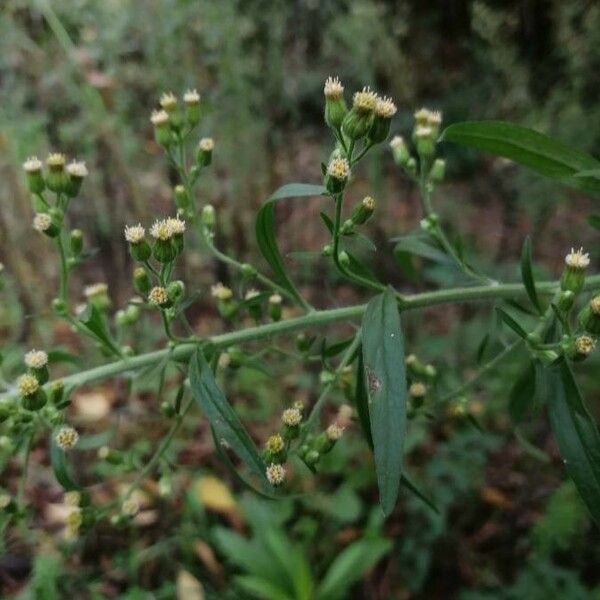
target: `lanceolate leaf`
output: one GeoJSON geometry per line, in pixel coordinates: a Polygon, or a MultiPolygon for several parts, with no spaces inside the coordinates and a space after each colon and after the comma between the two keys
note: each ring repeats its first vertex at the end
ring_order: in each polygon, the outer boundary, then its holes
{"type": "Polygon", "coordinates": [[[580,172],[594,171],[600,168],[600,162],[593,157],[536,131],[511,123],[499,121],[470,121],[451,125],[442,132],[441,140],[451,142],[489,152],[509,159],[529,168],[546,177],[562,181],[567,184],[589,192],[600,192],[600,180],[585,173],[579,177],[580,172]]]}
{"type": "Polygon", "coordinates": [[[497,307],[496,310],[498,314],[501,318],[503,322],[507,324],[517,335],[523,339],[526,339],[528,334],[524,329],[513,317],[500,307],[497,307]]]}
{"type": "Polygon", "coordinates": [[[361,347],[358,357],[355,397],[355,404],[360,423],[365,437],[369,445],[373,450],[373,442],[370,425],[368,402],[363,356],[361,347]]]}
{"type": "Polygon", "coordinates": [[[543,311],[538,297],[532,269],[531,248],[531,242],[529,237],[527,237],[523,245],[521,257],[521,274],[523,282],[530,300],[539,313],[542,314],[543,311]]]}
{"type": "Polygon", "coordinates": [[[402,459],[406,425],[406,377],[405,373],[403,340],[398,309],[393,292],[389,288],[384,292],[374,297],[367,306],[362,322],[364,372],[367,391],[369,417],[374,447],[374,454],[381,506],[384,514],[389,515],[395,506],[402,475],[402,459]]]}
{"type": "Polygon", "coordinates": [[[79,317],[80,322],[95,336],[105,349],[119,356],[122,355],[121,354],[108,329],[102,313],[92,304],[88,304],[88,305],[79,317]]]}
{"type": "Polygon", "coordinates": [[[209,421],[213,429],[218,442],[229,447],[245,465],[253,475],[257,476],[265,486],[269,486],[265,474],[265,467],[252,441],[235,412],[218,386],[212,372],[203,355],[202,349],[198,349],[191,357],[189,367],[189,374],[190,386],[193,398],[200,406],[203,413],[209,421]]]}
{"type": "Polygon", "coordinates": [[[516,424],[520,423],[526,415],[528,411],[532,409],[535,403],[536,385],[536,369],[534,363],[531,361],[515,382],[511,390],[509,398],[509,413],[512,421],[516,424]]]}
{"type": "Polygon", "coordinates": [[[75,483],[72,478],[65,451],[62,450],[56,443],[52,435],[50,442],[50,453],[51,465],[57,480],[66,491],[79,490],[80,486],[75,483]]]}
{"type": "Polygon", "coordinates": [[[275,203],[283,199],[318,196],[327,192],[323,186],[309,184],[295,183],[283,186],[270,196],[260,209],[257,215],[255,227],[258,245],[261,252],[275,273],[280,284],[297,300],[302,303],[300,294],[287,274],[281,254],[278,248],[275,233],[275,203]]]}
{"type": "Polygon", "coordinates": [[[552,428],[567,471],[574,482],[592,517],[600,526],[600,434],[594,421],[586,408],[569,364],[563,358],[545,370],[546,402],[552,428]]]}

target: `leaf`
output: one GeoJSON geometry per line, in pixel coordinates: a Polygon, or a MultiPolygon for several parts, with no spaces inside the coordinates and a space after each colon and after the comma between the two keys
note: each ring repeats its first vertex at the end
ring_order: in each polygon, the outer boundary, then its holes
{"type": "Polygon", "coordinates": [[[385,292],[376,296],[368,303],[362,322],[364,371],[367,389],[369,417],[374,446],[374,453],[381,508],[385,515],[391,514],[397,499],[402,472],[402,459],[406,425],[406,381],[403,340],[398,309],[394,293],[388,287],[385,292]]]}
{"type": "Polygon", "coordinates": [[[377,278],[370,269],[352,254],[350,252],[346,252],[348,256],[349,260],[348,270],[357,275],[363,278],[368,280],[374,284],[379,286],[379,282],[377,278]]]}
{"type": "Polygon", "coordinates": [[[325,212],[321,211],[319,214],[323,222],[331,235],[333,235],[334,225],[333,221],[331,219],[325,212]]]}
{"type": "Polygon", "coordinates": [[[191,357],[189,367],[189,378],[192,395],[213,428],[217,439],[219,443],[226,443],[252,473],[258,477],[265,487],[269,487],[265,474],[265,467],[259,455],[253,442],[243,426],[237,415],[218,386],[211,370],[204,357],[202,350],[199,347],[191,357]]]}
{"type": "Polygon", "coordinates": [[[355,403],[357,412],[365,438],[371,449],[373,449],[373,441],[372,437],[369,417],[368,398],[365,378],[362,345],[358,355],[356,380],[355,403]]]}
{"type": "Polygon", "coordinates": [[[437,514],[440,514],[439,508],[435,504],[432,499],[427,496],[422,490],[415,485],[413,481],[408,478],[404,473],[403,473],[401,482],[403,486],[417,497],[423,502],[432,510],[437,514]]]}
{"type": "Polygon", "coordinates": [[[531,242],[529,237],[527,237],[524,242],[521,255],[521,276],[529,298],[533,305],[537,310],[540,315],[543,311],[537,294],[532,268],[531,247],[531,242]]]}
{"type": "Polygon", "coordinates": [[[81,489],[79,485],[73,481],[70,470],[66,457],[66,453],[56,444],[53,434],[50,440],[50,456],[52,469],[57,480],[66,491],[77,490],[81,489]]]}
{"type": "Polygon", "coordinates": [[[393,545],[390,540],[380,539],[362,539],[352,544],[339,553],[329,568],[317,590],[316,600],[339,600],[347,597],[348,590],[380,561],[382,557],[390,551],[393,545]]]}
{"type": "Polygon", "coordinates": [[[324,186],[299,183],[295,183],[282,186],[270,196],[262,206],[257,214],[255,227],[257,240],[260,251],[275,273],[280,283],[300,304],[305,304],[300,294],[288,276],[286,272],[282,257],[277,245],[275,234],[274,211],[276,201],[291,198],[320,196],[327,192],[324,186]]]}
{"type": "Polygon", "coordinates": [[[600,181],[588,176],[578,177],[579,172],[600,169],[600,162],[588,154],[572,148],[563,143],[531,129],[503,121],[468,121],[451,125],[445,129],[439,140],[454,143],[484,151],[512,160],[548,178],[561,181],[576,188],[591,192],[600,192],[600,181]]]}
{"type": "Polygon", "coordinates": [[[586,408],[570,367],[563,357],[545,369],[546,399],[551,426],[568,474],[573,480],[593,519],[600,525],[600,434],[594,421],[586,408]]]}
{"type": "Polygon", "coordinates": [[[83,363],[80,357],[76,356],[65,350],[57,349],[48,352],[48,361],[50,364],[63,363],[70,363],[78,367],[81,367],[83,363]]]}
{"type": "Polygon", "coordinates": [[[257,598],[264,600],[295,600],[295,597],[289,595],[286,591],[272,583],[269,579],[257,577],[249,575],[241,575],[234,578],[237,585],[246,592],[257,598]]]}
{"type": "Polygon", "coordinates": [[[597,230],[600,230],[600,215],[590,215],[588,218],[588,224],[593,228],[597,230]]]}
{"type": "Polygon", "coordinates": [[[534,363],[530,362],[527,367],[520,375],[514,384],[510,392],[508,409],[511,419],[514,424],[520,423],[534,404],[536,389],[536,369],[534,363]]]}
{"type": "Polygon", "coordinates": [[[390,241],[396,242],[394,249],[394,255],[405,253],[415,255],[443,264],[449,264],[453,262],[448,255],[436,246],[431,244],[429,240],[423,236],[413,235],[403,237],[394,238],[390,241]]]}
{"type": "Polygon", "coordinates": [[[79,321],[93,334],[102,345],[106,349],[120,357],[121,353],[116,345],[108,329],[102,314],[94,304],[88,304],[79,317],[79,321]]]}
{"type": "Polygon", "coordinates": [[[496,307],[496,310],[503,322],[507,324],[517,335],[523,339],[526,339],[528,334],[527,333],[516,320],[503,309],[499,307],[496,307]]]}

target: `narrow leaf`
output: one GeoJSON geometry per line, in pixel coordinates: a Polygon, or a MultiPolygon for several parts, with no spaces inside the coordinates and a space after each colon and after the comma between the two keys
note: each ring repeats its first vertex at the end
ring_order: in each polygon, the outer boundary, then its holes
{"type": "Polygon", "coordinates": [[[275,235],[275,203],[283,199],[320,196],[327,192],[324,186],[308,184],[296,183],[285,185],[280,188],[270,196],[260,209],[257,215],[255,227],[258,245],[261,252],[275,273],[279,282],[299,303],[303,305],[303,299],[287,274],[277,243],[275,235]]]}
{"type": "Polygon", "coordinates": [[[511,419],[514,424],[520,423],[528,412],[534,406],[536,390],[536,369],[534,363],[530,362],[526,368],[517,379],[510,392],[509,399],[509,406],[508,408],[511,419]]]}
{"type": "Polygon", "coordinates": [[[110,333],[102,313],[98,310],[94,304],[88,304],[79,317],[80,322],[88,329],[105,348],[107,350],[118,356],[121,355],[120,351],[117,346],[110,333]]]}
{"type": "Polygon", "coordinates": [[[380,503],[384,514],[389,515],[394,507],[397,499],[402,472],[402,459],[406,425],[406,381],[403,340],[398,309],[394,294],[389,288],[384,292],[376,296],[368,303],[363,319],[363,354],[365,379],[367,388],[369,417],[374,446],[375,465],[379,489],[380,503]]]}
{"type": "Polygon", "coordinates": [[[211,370],[205,359],[201,349],[197,349],[190,359],[189,370],[190,386],[193,398],[197,402],[213,428],[217,439],[219,443],[228,445],[231,449],[246,466],[265,486],[269,488],[265,473],[265,467],[259,455],[253,442],[235,412],[218,386],[211,370]]]}
{"type": "Polygon", "coordinates": [[[415,485],[413,481],[408,478],[404,473],[401,481],[403,487],[404,487],[412,493],[428,506],[431,510],[438,514],[440,514],[439,508],[435,504],[432,499],[427,496],[420,488],[415,485]]]}
{"type": "Polygon", "coordinates": [[[533,305],[537,310],[540,315],[543,311],[537,294],[532,268],[531,247],[531,242],[529,237],[527,237],[524,242],[521,255],[521,276],[529,298],[533,305]]]}
{"type": "Polygon", "coordinates": [[[526,339],[528,334],[514,318],[501,308],[497,306],[496,310],[503,322],[507,324],[517,335],[523,339],[526,339]]]}
{"type": "Polygon", "coordinates": [[[53,434],[50,440],[50,456],[52,469],[57,480],[66,491],[77,490],[81,489],[79,485],[75,483],[70,473],[70,469],[67,461],[66,454],[56,443],[53,434]]]}
{"type": "Polygon", "coordinates": [[[468,121],[451,125],[444,130],[440,139],[491,153],[514,161],[546,177],[556,180],[560,180],[567,184],[589,192],[600,192],[600,181],[590,176],[575,177],[582,171],[586,172],[600,168],[600,162],[589,155],[531,129],[503,121],[468,121]]]}
{"type": "Polygon", "coordinates": [[[356,381],[355,402],[357,412],[365,438],[371,449],[373,449],[373,441],[371,431],[369,416],[368,399],[365,376],[362,346],[358,355],[356,381]]]}
{"type": "Polygon", "coordinates": [[[600,434],[594,421],[586,408],[570,367],[563,357],[545,370],[546,390],[547,395],[546,400],[551,425],[568,474],[573,480],[593,519],[600,525],[600,434]]]}

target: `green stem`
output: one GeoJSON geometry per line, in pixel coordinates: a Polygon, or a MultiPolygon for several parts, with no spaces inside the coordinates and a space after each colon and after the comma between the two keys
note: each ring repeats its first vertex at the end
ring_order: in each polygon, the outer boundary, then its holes
{"type": "Polygon", "coordinates": [[[67,263],[66,254],[62,237],[62,231],[56,238],[56,242],[59,254],[61,271],[60,276],[60,287],[59,298],[67,305],[68,303],[68,272],[69,274],[67,263]]]}

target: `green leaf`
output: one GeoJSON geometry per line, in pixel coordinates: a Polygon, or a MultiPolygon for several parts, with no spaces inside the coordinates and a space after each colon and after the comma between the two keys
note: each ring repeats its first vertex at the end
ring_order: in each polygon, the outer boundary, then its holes
{"type": "Polygon", "coordinates": [[[529,298],[533,305],[537,310],[540,315],[543,311],[537,293],[532,269],[531,242],[529,237],[527,237],[524,242],[521,255],[521,276],[529,298]]]}
{"type": "Polygon", "coordinates": [[[377,278],[370,269],[352,254],[350,252],[346,251],[349,259],[348,270],[357,275],[373,283],[378,286],[379,282],[377,278]]]}
{"type": "Polygon", "coordinates": [[[371,431],[369,415],[368,400],[365,377],[362,345],[358,355],[356,380],[355,401],[356,409],[363,432],[364,435],[371,449],[374,447],[371,431]]]}
{"type": "Polygon", "coordinates": [[[48,361],[50,364],[65,363],[69,363],[74,365],[78,367],[82,367],[83,363],[80,357],[76,356],[65,350],[59,349],[48,352],[48,361]]]}
{"type": "Polygon", "coordinates": [[[334,225],[333,221],[331,219],[325,212],[321,211],[319,214],[323,222],[331,235],[333,235],[334,225]]]}
{"type": "Polygon", "coordinates": [[[303,197],[312,197],[322,195],[327,192],[325,187],[318,185],[295,183],[282,186],[267,199],[258,212],[255,226],[258,245],[261,252],[273,270],[279,282],[300,304],[304,302],[295,286],[287,275],[281,254],[277,245],[275,234],[275,203],[283,199],[303,197]]]}
{"type": "Polygon", "coordinates": [[[496,307],[496,310],[502,321],[508,325],[517,335],[523,339],[526,339],[528,334],[518,322],[510,315],[506,311],[499,307],[496,307]]]}
{"type": "Polygon", "coordinates": [[[211,370],[205,359],[201,349],[197,349],[190,359],[189,370],[190,387],[193,397],[214,429],[217,440],[221,443],[226,443],[250,471],[254,475],[260,480],[265,487],[270,488],[265,475],[265,467],[259,455],[253,442],[235,412],[218,386],[211,370]]]}
{"type": "Polygon", "coordinates": [[[417,497],[433,511],[437,514],[440,514],[439,508],[435,504],[432,499],[427,496],[416,484],[403,473],[401,482],[403,486],[417,497]]]}
{"type": "Polygon", "coordinates": [[[469,121],[453,124],[446,128],[442,134],[440,140],[454,143],[484,151],[512,160],[548,178],[561,181],[576,188],[591,192],[600,192],[600,181],[585,175],[588,171],[600,169],[600,162],[593,157],[581,151],[572,148],[563,143],[531,129],[503,121],[469,121]],[[583,176],[576,176],[583,171],[583,176]]]}
{"type": "Polygon", "coordinates": [[[535,399],[536,389],[536,369],[534,363],[530,362],[526,368],[520,375],[514,384],[510,392],[508,409],[511,419],[514,424],[520,423],[523,419],[528,411],[533,407],[535,399]]]}
{"type": "Polygon", "coordinates": [[[568,474],[573,480],[593,519],[600,525],[600,434],[592,417],[585,406],[571,369],[565,359],[561,358],[552,365],[545,369],[545,378],[546,402],[551,425],[568,474]]]}
{"type": "Polygon", "coordinates": [[[590,215],[588,218],[588,224],[593,228],[597,230],[600,230],[600,215],[590,215]]]}
{"type": "Polygon", "coordinates": [[[81,489],[79,485],[74,482],[70,473],[70,469],[67,461],[66,454],[56,443],[53,434],[50,440],[50,457],[52,469],[57,480],[66,491],[77,490],[81,489]]]}
{"type": "Polygon", "coordinates": [[[406,400],[407,389],[404,358],[403,337],[400,325],[400,318],[394,292],[388,287],[385,292],[376,296],[368,303],[362,322],[364,371],[367,390],[369,417],[374,446],[374,453],[381,508],[386,516],[390,514],[396,504],[402,473],[402,459],[406,425],[406,400]]]}
{"type": "Polygon", "coordinates": [[[390,241],[396,242],[394,249],[394,255],[403,254],[410,254],[419,256],[441,264],[449,264],[453,262],[448,255],[438,247],[432,244],[428,238],[418,235],[410,235],[404,237],[394,238],[390,241]]]}
{"type": "Polygon", "coordinates": [[[391,549],[393,545],[390,540],[380,539],[362,539],[354,543],[339,553],[329,568],[317,590],[316,600],[339,600],[347,597],[348,590],[353,585],[374,567],[391,549]]]}
{"type": "Polygon", "coordinates": [[[94,304],[88,304],[84,311],[79,315],[79,321],[91,332],[107,351],[109,351],[118,356],[122,355],[111,335],[109,331],[103,315],[94,304]]]}
{"type": "Polygon", "coordinates": [[[277,586],[268,580],[262,578],[249,575],[241,575],[234,578],[240,588],[254,597],[263,600],[295,600],[295,598],[286,593],[283,589],[277,586]]]}

